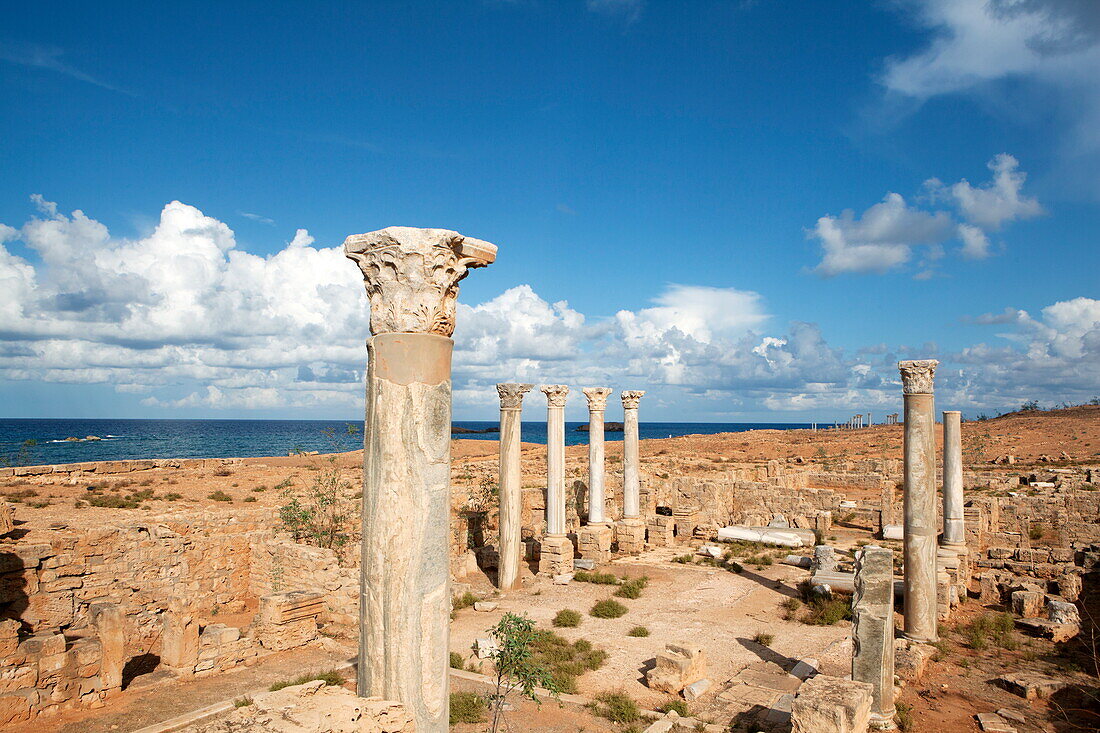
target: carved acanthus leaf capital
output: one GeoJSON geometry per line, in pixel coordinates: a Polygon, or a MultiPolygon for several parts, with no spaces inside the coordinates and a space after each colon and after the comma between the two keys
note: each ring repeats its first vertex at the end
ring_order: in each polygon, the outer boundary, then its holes
{"type": "Polygon", "coordinates": [[[500,405],[501,409],[518,409],[522,407],[522,402],[523,396],[533,388],[533,384],[513,383],[503,383],[495,385],[497,389],[500,399],[500,405]]]}
{"type": "Polygon", "coordinates": [[[370,325],[372,333],[429,333],[451,337],[454,331],[458,284],[468,273],[469,268],[486,266],[495,260],[497,248],[490,243],[464,236],[452,230],[390,227],[373,232],[349,236],[344,243],[345,255],[360,265],[371,307],[370,325]]]}
{"type": "Polygon", "coordinates": [[[549,407],[563,407],[565,406],[569,389],[566,385],[543,385],[539,388],[547,397],[549,407]]]}
{"type": "Polygon", "coordinates": [[[626,390],[621,393],[621,398],[624,409],[637,409],[641,398],[647,393],[642,390],[626,390]]]}
{"type": "Polygon", "coordinates": [[[587,398],[590,411],[605,411],[608,396],[613,392],[613,388],[599,387],[590,387],[582,390],[587,398]]]}
{"type": "Polygon", "coordinates": [[[902,381],[904,394],[933,394],[934,390],[933,384],[935,371],[939,362],[935,360],[912,360],[899,362],[898,366],[902,381]]]}

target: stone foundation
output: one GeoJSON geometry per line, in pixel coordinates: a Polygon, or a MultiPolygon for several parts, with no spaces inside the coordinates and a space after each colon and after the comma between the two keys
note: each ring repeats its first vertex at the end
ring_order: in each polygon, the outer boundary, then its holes
{"type": "Polygon", "coordinates": [[[572,541],[566,536],[557,536],[549,535],[542,538],[541,543],[539,565],[539,574],[553,576],[572,573],[574,569],[573,561],[575,552],[572,541]]]}
{"type": "Polygon", "coordinates": [[[645,549],[646,535],[646,525],[639,519],[624,519],[615,523],[615,540],[620,554],[633,555],[639,554],[645,549]]]}
{"type": "Polygon", "coordinates": [[[587,560],[592,560],[599,564],[610,562],[612,555],[611,550],[613,539],[613,531],[610,525],[590,525],[582,528],[577,532],[578,544],[577,548],[581,557],[587,560]]]}

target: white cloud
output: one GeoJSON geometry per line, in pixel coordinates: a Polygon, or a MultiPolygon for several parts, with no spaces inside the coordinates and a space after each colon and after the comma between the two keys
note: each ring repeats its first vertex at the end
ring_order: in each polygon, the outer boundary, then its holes
{"type": "MultiPolygon", "coordinates": [[[[115,238],[103,225],[79,211],[66,216],[42,199],[37,215],[18,228],[0,229],[6,239],[18,238],[34,255],[24,260],[0,244],[0,380],[76,384],[104,384],[159,410],[204,411],[296,410],[347,414],[361,404],[368,308],[360,274],[337,247],[319,247],[303,228],[277,253],[263,258],[238,249],[233,232],[223,223],[179,201],[166,205],[153,232],[138,239],[115,238]]],[[[496,405],[493,384],[509,380],[648,389],[647,403],[670,418],[724,419],[764,409],[791,411],[897,408],[896,351],[918,357],[936,353],[935,345],[893,350],[881,343],[852,354],[830,345],[812,323],[773,324],[759,292],[673,283],[653,298],[652,305],[602,318],[587,317],[564,301],[547,301],[527,285],[518,285],[481,304],[459,304],[454,371],[454,397],[457,414],[489,416],[496,405]]],[[[1062,399],[1096,389],[1100,359],[1100,301],[1079,298],[1051,304],[1036,318],[1017,308],[975,320],[1000,327],[999,345],[980,344],[944,358],[957,365],[943,383],[952,404],[981,406],[997,399],[1062,399]]],[[[875,241],[908,226],[924,227],[925,237],[940,236],[936,215],[914,216],[899,198],[900,211],[878,211],[850,221],[845,235],[875,241]]],[[[573,399],[571,409],[580,418],[583,401],[573,399]]]]}
{"type": "Polygon", "coordinates": [[[1037,200],[1021,193],[1027,175],[1018,169],[1018,161],[1011,155],[999,154],[987,164],[994,177],[988,182],[974,186],[964,179],[948,187],[934,177],[924,183],[928,208],[910,204],[899,194],[891,193],[857,217],[852,210],[845,210],[839,217],[828,215],[819,218],[809,236],[819,241],[823,257],[814,270],[825,278],[846,273],[883,273],[901,268],[912,260],[916,249],[920,247],[919,272],[913,277],[921,281],[937,275],[935,266],[945,253],[942,243],[955,237],[963,243],[958,252],[965,258],[975,260],[989,258],[992,249],[987,232],[999,230],[1005,222],[1035,217],[1044,212],[1037,200]],[[947,204],[956,209],[965,222],[957,222],[952,212],[934,208],[938,204],[947,204]]]}

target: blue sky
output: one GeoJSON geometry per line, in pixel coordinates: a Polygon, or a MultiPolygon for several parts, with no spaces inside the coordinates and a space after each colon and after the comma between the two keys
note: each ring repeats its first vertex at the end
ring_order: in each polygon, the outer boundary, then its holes
{"type": "Polygon", "coordinates": [[[463,281],[456,345],[455,417],[491,418],[497,409],[493,382],[511,380],[648,389],[651,420],[825,420],[898,410],[897,358],[940,357],[940,403],[974,414],[1012,408],[1025,399],[1081,401],[1100,394],[1100,313],[1097,242],[1100,220],[1100,9],[1092,2],[937,0],[832,4],[631,0],[473,0],[466,2],[259,4],[38,3],[10,10],[0,37],[0,286],[0,416],[347,417],[359,411],[366,313],[354,267],[335,251],[347,235],[394,225],[445,227],[498,244],[498,262],[463,281]]]}

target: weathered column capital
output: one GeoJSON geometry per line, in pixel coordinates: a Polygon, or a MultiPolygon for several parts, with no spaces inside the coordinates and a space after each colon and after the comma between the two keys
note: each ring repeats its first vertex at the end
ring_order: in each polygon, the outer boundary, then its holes
{"type": "Polygon", "coordinates": [[[515,383],[499,383],[496,386],[500,400],[500,409],[521,409],[523,396],[533,388],[533,384],[515,383]]]}
{"type": "Polygon", "coordinates": [[[599,387],[594,387],[590,388],[585,388],[582,390],[588,401],[588,405],[590,412],[601,411],[605,411],[608,396],[613,392],[613,388],[599,387]]]}
{"type": "Polygon", "coordinates": [[[626,390],[621,393],[621,398],[624,409],[638,409],[640,400],[646,393],[644,390],[626,390]]]}
{"type": "Polygon", "coordinates": [[[563,407],[565,406],[569,389],[566,385],[543,385],[539,388],[547,397],[549,407],[563,407]]]}
{"type": "Polygon", "coordinates": [[[903,385],[903,393],[907,395],[912,394],[933,394],[933,380],[936,368],[939,362],[935,360],[911,360],[897,362],[903,385]]]}
{"type": "Polygon", "coordinates": [[[370,326],[372,334],[393,333],[428,333],[450,337],[454,330],[458,284],[468,273],[469,268],[487,266],[495,260],[497,249],[495,245],[448,230],[405,227],[390,227],[373,232],[348,236],[344,243],[345,255],[360,265],[371,307],[370,326]]]}

